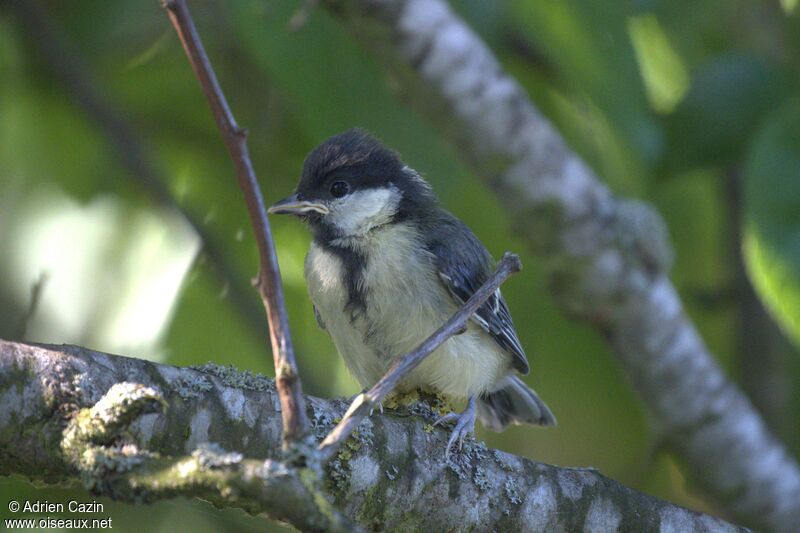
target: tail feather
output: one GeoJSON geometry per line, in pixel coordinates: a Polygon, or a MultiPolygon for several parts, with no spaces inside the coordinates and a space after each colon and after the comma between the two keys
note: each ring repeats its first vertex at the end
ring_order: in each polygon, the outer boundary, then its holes
{"type": "Polygon", "coordinates": [[[507,376],[498,386],[496,390],[481,395],[477,405],[478,417],[484,426],[493,431],[503,431],[509,424],[529,424],[543,426],[556,426],[556,419],[546,404],[517,376],[507,376]]]}

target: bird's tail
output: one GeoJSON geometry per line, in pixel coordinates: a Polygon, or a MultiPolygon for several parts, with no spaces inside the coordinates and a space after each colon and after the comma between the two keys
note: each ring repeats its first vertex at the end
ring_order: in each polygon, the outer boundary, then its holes
{"type": "Polygon", "coordinates": [[[519,377],[511,375],[502,380],[495,390],[481,395],[477,404],[477,414],[483,425],[493,431],[503,431],[509,424],[529,424],[543,426],[556,426],[556,419],[546,404],[519,377]]]}

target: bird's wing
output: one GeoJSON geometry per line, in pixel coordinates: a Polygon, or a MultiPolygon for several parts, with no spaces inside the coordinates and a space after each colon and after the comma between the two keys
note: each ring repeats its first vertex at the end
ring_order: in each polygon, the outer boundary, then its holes
{"type": "MultiPolygon", "coordinates": [[[[443,237],[428,243],[428,248],[436,258],[439,277],[459,306],[463,305],[480,287],[490,275],[492,260],[483,246],[467,227],[453,217],[447,224],[460,226],[457,231],[445,231],[443,237]]],[[[529,373],[529,365],[517,335],[507,306],[498,288],[470,318],[487,332],[495,341],[513,357],[512,365],[514,369],[523,374],[529,373]]]]}

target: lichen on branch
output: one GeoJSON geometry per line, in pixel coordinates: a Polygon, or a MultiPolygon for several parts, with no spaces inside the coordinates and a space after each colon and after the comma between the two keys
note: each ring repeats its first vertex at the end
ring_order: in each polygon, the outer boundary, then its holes
{"type": "Polygon", "coordinates": [[[79,409],[68,419],[61,444],[65,459],[78,473],[84,485],[89,491],[130,503],[146,503],[179,496],[202,498],[219,506],[238,507],[252,514],[265,513],[277,519],[286,520],[303,529],[325,531],[352,531],[358,528],[338,512],[323,495],[318,473],[309,472],[309,467],[298,468],[273,459],[260,460],[246,459],[241,453],[227,451],[217,444],[209,442],[201,443],[189,455],[173,457],[142,449],[125,433],[136,419],[147,414],[156,414],[169,406],[157,389],[136,383],[122,382],[114,384],[102,398],[91,407],[79,409]]]}
{"type": "MultiPolygon", "coordinates": [[[[237,507],[291,523],[302,529],[353,530],[356,525],[387,530],[521,530],[534,531],[604,529],[657,530],[663,525],[678,524],[729,531],[746,531],[709,516],[699,514],[631,490],[591,469],[558,468],[493,450],[474,440],[465,441],[465,452],[447,464],[442,458],[449,431],[430,425],[439,413],[425,403],[398,406],[364,419],[329,464],[321,468],[310,447],[303,462],[282,453],[280,401],[270,379],[226,367],[181,368],[97,352],[74,346],[49,346],[0,341],[0,467],[0,474],[15,473],[43,483],[83,483],[90,491],[130,503],[144,503],[178,496],[197,497],[220,506],[237,507]]],[[[344,401],[305,397],[314,440],[322,441],[348,408],[344,401]]]]}

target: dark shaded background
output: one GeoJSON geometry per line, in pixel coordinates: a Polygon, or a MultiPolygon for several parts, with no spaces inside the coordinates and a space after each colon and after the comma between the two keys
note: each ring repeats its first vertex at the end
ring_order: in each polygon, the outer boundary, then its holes
{"type": "MultiPolygon", "coordinates": [[[[257,267],[257,255],[244,205],[224,146],[172,28],[158,2],[73,1],[69,2],[0,2],[0,338],[68,343],[180,365],[213,362],[272,373],[263,309],[249,282],[257,267]],[[38,306],[30,306],[38,285],[38,306]]],[[[800,337],[800,21],[795,0],[608,1],[595,0],[491,2],[464,0],[452,3],[486,41],[573,146],[619,194],[654,202],[669,224],[677,257],[672,276],[703,336],[730,375],[741,383],[777,434],[796,452],[800,449],[800,399],[795,386],[800,370],[795,344],[800,337]]],[[[687,486],[679,463],[660,448],[660,440],[597,333],[556,313],[536,258],[509,236],[508,221],[490,193],[429,126],[393,97],[393,83],[322,8],[304,10],[301,3],[271,0],[191,1],[196,22],[239,123],[250,129],[250,148],[268,203],[287,195],[293,188],[305,154],[324,138],[354,125],[373,130],[431,182],[448,208],[467,222],[497,258],[507,249],[520,253],[526,269],[503,288],[533,369],[528,379],[559,417],[558,429],[513,428],[501,435],[478,433],[491,446],[553,464],[594,467],[636,489],[713,514],[718,510],[687,486]]],[[[324,332],[317,329],[302,278],[302,261],[310,239],[300,224],[280,218],[273,221],[305,392],[321,396],[351,395],[358,391],[324,332]]],[[[234,510],[220,511],[197,501],[167,502],[144,508],[103,502],[116,530],[261,530],[264,521],[234,510]]],[[[0,518],[9,499],[92,500],[82,491],[38,490],[19,480],[0,478],[0,518]]]]}

